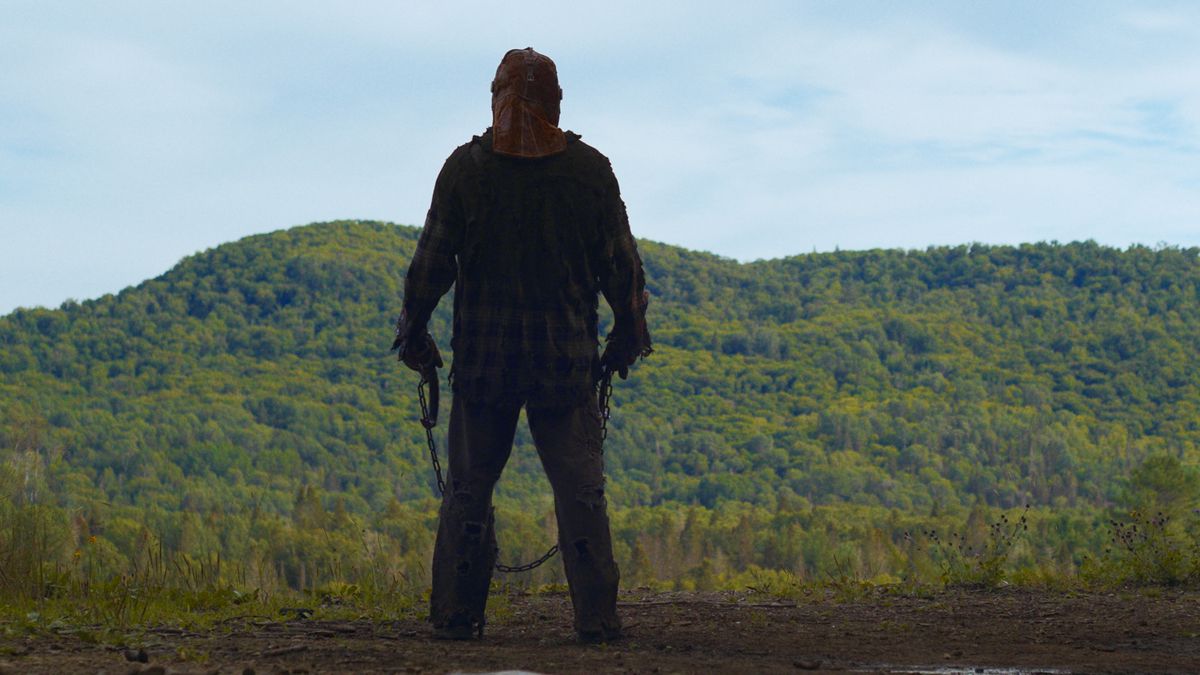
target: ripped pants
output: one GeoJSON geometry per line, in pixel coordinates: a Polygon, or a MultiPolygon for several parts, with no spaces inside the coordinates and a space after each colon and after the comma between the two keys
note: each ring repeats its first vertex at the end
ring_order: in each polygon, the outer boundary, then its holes
{"type": "MultiPolygon", "coordinates": [[[[430,620],[437,628],[468,623],[481,631],[489,585],[497,554],[491,493],[509,457],[521,405],[497,407],[454,396],[449,423],[448,478],[442,502],[434,554],[430,620]]],[[[587,404],[568,408],[527,408],[529,428],[554,493],[560,549],[574,607],[576,631],[587,632],[620,630],[615,605],[620,572],[614,561],[605,497],[599,414],[594,400],[587,404]]]]}

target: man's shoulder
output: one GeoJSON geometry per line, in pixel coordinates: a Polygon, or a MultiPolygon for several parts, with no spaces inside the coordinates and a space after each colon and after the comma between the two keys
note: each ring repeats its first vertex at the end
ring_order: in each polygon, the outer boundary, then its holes
{"type": "Polygon", "coordinates": [[[604,166],[609,166],[610,162],[608,158],[593,146],[582,140],[582,135],[568,130],[566,133],[568,140],[568,152],[572,152],[580,158],[586,161],[591,161],[604,166]]]}
{"type": "Polygon", "coordinates": [[[439,176],[439,181],[449,186],[463,177],[478,171],[481,167],[491,157],[490,142],[490,133],[485,132],[484,136],[478,135],[474,136],[467,142],[460,145],[451,152],[445,161],[439,176]]]}
{"type": "MultiPolygon", "coordinates": [[[[589,183],[607,184],[613,175],[610,160],[593,146],[583,141],[581,134],[566,130],[567,146],[563,152],[546,159],[551,161],[546,165],[553,172],[565,171],[589,183]]],[[[444,171],[453,174],[459,174],[482,170],[487,166],[493,166],[496,171],[507,165],[504,161],[496,162],[497,157],[492,151],[492,132],[491,127],[459,146],[447,158],[444,171]]]]}
{"type": "Polygon", "coordinates": [[[469,141],[458,146],[452,151],[447,159],[447,164],[458,163],[462,162],[470,158],[474,152],[476,159],[483,157],[481,151],[491,154],[491,139],[490,128],[482,134],[473,136],[469,141]]]}
{"type": "Polygon", "coordinates": [[[567,161],[584,181],[599,189],[605,189],[615,179],[609,158],[602,153],[593,146],[583,141],[581,136],[573,132],[567,131],[568,139],[567,149],[564,154],[567,161]]]}

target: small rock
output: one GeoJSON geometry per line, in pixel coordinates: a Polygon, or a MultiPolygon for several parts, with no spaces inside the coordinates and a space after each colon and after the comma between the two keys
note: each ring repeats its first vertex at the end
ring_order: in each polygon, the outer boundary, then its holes
{"type": "Polygon", "coordinates": [[[144,649],[132,650],[134,649],[126,649],[123,653],[126,660],[132,662],[148,663],[149,660],[148,655],[144,649]]]}
{"type": "Polygon", "coordinates": [[[799,659],[793,661],[793,666],[799,669],[806,670],[818,670],[822,664],[822,659],[799,659]]]}

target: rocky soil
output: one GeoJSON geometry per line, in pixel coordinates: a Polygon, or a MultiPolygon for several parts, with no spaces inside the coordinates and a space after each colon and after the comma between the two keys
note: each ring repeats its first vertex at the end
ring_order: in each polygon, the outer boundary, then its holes
{"type": "Polygon", "coordinates": [[[634,590],[623,594],[620,609],[627,628],[626,638],[604,646],[577,645],[570,627],[569,599],[564,595],[511,596],[498,603],[484,640],[463,643],[433,642],[420,620],[327,622],[281,617],[243,617],[202,633],[166,628],[148,630],[125,645],[95,643],[76,633],[0,637],[0,673],[327,673],[468,673],[521,670],[542,673],[786,673],[835,671],[852,672],[1009,673],[1200,672],[1200,592],[1161,590],[1108,593],[1068,593],[1008,589],[981,591],[951,590],[924,597],[869,591],[857,597],[825,592],[791,602],[752,593],[656,593],[634,590]]]}

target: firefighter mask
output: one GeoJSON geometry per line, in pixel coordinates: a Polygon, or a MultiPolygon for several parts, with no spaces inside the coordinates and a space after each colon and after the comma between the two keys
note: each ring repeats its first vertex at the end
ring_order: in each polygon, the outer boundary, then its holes
{"type": "Polygon", "coordinates": [[[492,84],[493,136],[493,151],[505,155],[527,158],[539,158],[562,152],[566,146],[566,137],[558,125],[562,91],[559,86],[555,64],[550,58],[529,48],[509,50],[501,61],[492,84]]]}

